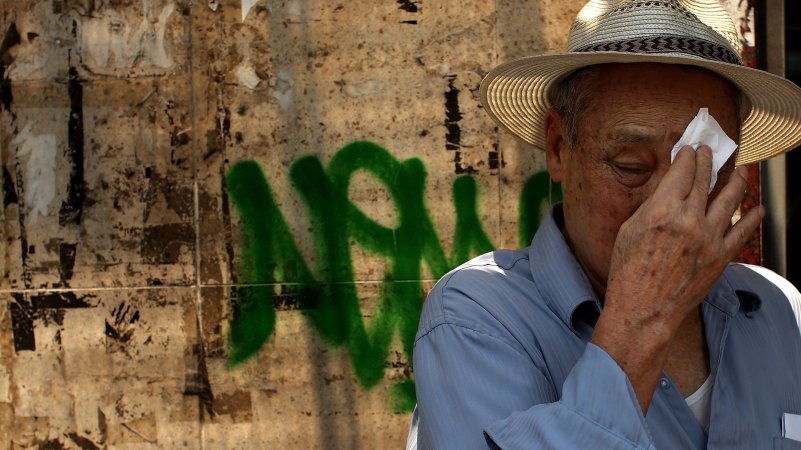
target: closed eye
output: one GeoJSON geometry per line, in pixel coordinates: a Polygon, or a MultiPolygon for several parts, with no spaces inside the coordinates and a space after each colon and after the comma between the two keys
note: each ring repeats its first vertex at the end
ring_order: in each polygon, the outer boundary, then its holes
{"type": "Polygon", "coordinates": [[[652,169],[643,166],[631,165],[609,161],[608,164],[615,174],[621,184],[623,184],[628,187],[638,187],[644,185],[650,178],[652,173],[652,169]]]}

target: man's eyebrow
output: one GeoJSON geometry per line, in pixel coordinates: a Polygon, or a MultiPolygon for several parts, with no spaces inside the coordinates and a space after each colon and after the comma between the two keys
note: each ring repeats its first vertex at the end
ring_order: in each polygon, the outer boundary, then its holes
{"type": "Polygon", "coordinates": [[[647,143],[660,142],[665,138],[660,134],[652,130],[633,128],[627,128],[625,129],[616,130],[611,133],[612,140],[621,143],[641,143],[645,142],[647,143]]]}

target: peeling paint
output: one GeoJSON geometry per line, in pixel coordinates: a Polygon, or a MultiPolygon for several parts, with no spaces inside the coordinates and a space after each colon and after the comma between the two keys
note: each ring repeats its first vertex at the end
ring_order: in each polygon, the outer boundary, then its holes
{"type": "Polygon", "coordinates": [[[261,80],[256,73],[255,69],[248,60],[244,60],[236,69],[235,72],[238,80],[240,84],[250,89],[256,89],[258,86],[261,80]]]}
{"type": "Polygon", "coordinates": [[[302,2],[297,0],[291,0],[287,6],[287,15],[291,18],[295,18],[299,19],[305,16],[304,6],[302,2]]]}
{"type": "MultiPolygon", "coordinates": [[[[147,17],[141,17],[138,23],[131,23],[114,8],[106,8],[101,15],[85,19],[80,28],[82,46],[89,60],[96,66],[103,68],[119,68],[146,67],[169,68],[175,64],[166,46],[165,35],[169,19],[175,10],[175,3],[169,3],[162,7],[157,17],[152,21],[147,17]]],[[[143,0],[146,7],[150,5],[149,0],[143,0]]]]}
{"type": "Polygon", "coordinates": [[[36,134],[32,133],[33,123],[29,121],[23,129],[12,141],[12,145],[18,145],[16,156],[19,158],[27,156],[24,194],[25,204],[28,209],[27,214],[27,225],[35,225],[40,217],[47,218],[50,214],[50,207],[55,197],[56,192],[57,142],[55,135],[51,134],[36,134]]]}
{"type": "Polygon", "coordinates": [[[44,39],[39,37],[32,39],[26,36],[31,36],[31,33],[23,33],[26,37],[21,40],[20,45],[16,52],[16,56],[13,62],[9,65],[7,73],[8,78],[15,81],[23,79],[29,79],[38,71],[45,67],[49,59],[49,54],[45,49],[44,39]]]}
{"type": "Polygon", "coordinates": [[[353,84],[349,83],[343,87],[343,92],[350,97],[361,97],[375,94],[382,91],[384,87],[383,83],[380,79],[373,78],[353,84]]]}
{"type": "Polygon", "coordinates": [[[294,102],[293,89],[295,83],[293,78],[291,69],[287,68],[281,68],[276,77],[271,80],[270,85],[274,88],[273,97],[275,98],[282,110],[286,110],[290,108],[294,102]]]}
{"type": "MultiPolygon", "coordinates": [[[[22,81],[43,80],[53,76],[55,67],[58,63],[54,63],[59,54],[54,48],[55,36],[62,31],[59,26],[55,26],[43,20],[42,13],[48,8],[40,2],[24,13],[16,15],[15,21],[11,26],[17,28],[18,36],[12,46],[0,49],[0,53],[10,52],[2,57],[4,63],[9,65],[5,75],[8,79],[17,82],[22,81]]],[[[19,10],[26,10],[22,6],[19,10]]]]}
{"type": "Polygon", "coordinates": [[[242,22],[244,22],[252,8],[257,4],[259,0],[241,0],[241,9],[242,19],[241,17],[242,22]]]}
{"type": "Polygon", "coordinates": [[[10,403],[12,400],[10,393],[10,374],[8,370],[4,365],[0,364],[0,403],[10,403]]]}
{"type": "Polygon", "coordinates": [[[13,340],[15,352],[28,351],[35,351],[37,347],[36,341],[35,322],[40,319],[50,317],[48,314],[56,310],[55,321],[60,322],[64,316],[57,312],[66,309],[89,308],[95,306],[87,301],[95,296],[87,294],[79,297],[73,292],[54,292],[27,296],[21,293],[11,294],[15,301],[9,304],[11,314],[13,340]]]}

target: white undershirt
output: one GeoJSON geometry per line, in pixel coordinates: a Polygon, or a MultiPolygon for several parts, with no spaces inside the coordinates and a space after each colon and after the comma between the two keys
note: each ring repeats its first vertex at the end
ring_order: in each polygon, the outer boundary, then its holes
{"type": "Polygon", "coordinates": [[[693,414],[703,427],[708,431],[710,421],[711,403],[712,394],[714,383],[711,373],[710,374],[701,386],[692,394],[685,399],[693,414]]]}

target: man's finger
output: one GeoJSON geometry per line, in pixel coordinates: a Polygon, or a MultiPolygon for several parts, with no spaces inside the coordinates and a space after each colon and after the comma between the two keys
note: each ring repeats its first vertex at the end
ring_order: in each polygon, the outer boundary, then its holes
{"type": "Polygon", "coordinates": [[[697,150],[695,156],[696,165],[695,175],[691,190],[687,197],[687,200],[691,207],[697,210],[705,211],[707,203],[710,183],[711,183],[712,159],[712,152],[709,146],[701,145],[697,150]]]}
{"type": "Polygon", "coordinates": [[[756,230],[765,214],[765,208],[760,205],[749,210],[725,235],[723,249],[729,260],[733,258],[740,252],[747,242],[750,237],[756,230]]]}
{"type": "Polygon", "coordinates": [[[689,194],[692,188],[696,170],[695,157],[695,151],[689,146],[684,146],[677,154],[675,159],[663,178],[660,182],[652,197],[656,201],[660,201],[664,199],[673,198],[685,199],[689,194]]]}
{"type": "Polygon", "coordinates": [[[742,201],[747,185],[746,178],[748,170],[743,167],[739,167],[734,170],[727,183],[711,203],[707,212],[707,218],[716,227],[715,231],[722,234],[729,225],[732,217],[742,201]]]}

